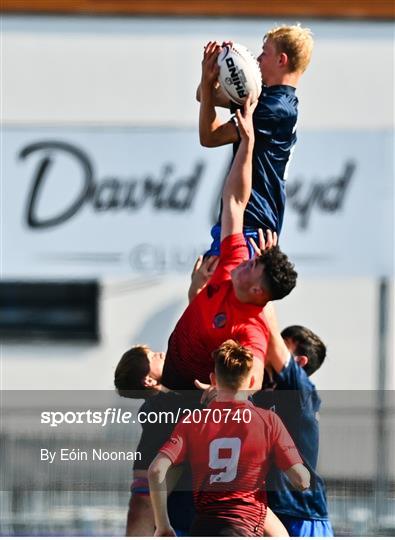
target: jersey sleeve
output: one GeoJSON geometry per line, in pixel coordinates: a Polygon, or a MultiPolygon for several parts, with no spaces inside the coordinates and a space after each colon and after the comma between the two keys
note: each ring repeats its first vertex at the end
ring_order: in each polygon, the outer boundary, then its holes
{"type": "Polygon", "coordinates": [[[303,461],[292,439],[280,418],[274,413],[270,411],[273,429],[272,438],[274,462],[278,468],[285,471],[294,465],[299,463],[303,465],[303,461]]]}
{"type": "Polygon", "coordinates": [[[259,327],[251,325],[252,326],[245,326],[239,330],[235,334],[234,339],[251,351],[253,355],[260,359],[264,362],[266,358],[268,343],[269,334],[259,327]]]}
{"type": "Polygon", "coordinates": [[[220,282],[226,279],[229,279],[231,270],[240,264],[240,263],[249,258],[249,253],[243,233],[238,233],[228,236],[222,240],[220,248],[220,256],[218,265],[209,283],[220,282]]]}
{"type": "Polygon", "coordinates": [[[183,463],[186,459],[188,451],[188,442],[186,425],[181,420],[176,426],[169,440],[160,448],[159,452],[164,454],[172,461],[173,465],[177,465],[183,463]]]}

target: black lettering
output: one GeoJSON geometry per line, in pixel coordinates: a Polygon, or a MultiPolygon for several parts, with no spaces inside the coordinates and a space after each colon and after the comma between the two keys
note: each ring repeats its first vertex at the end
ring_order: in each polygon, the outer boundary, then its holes
{"type": "Polygon", "coordinates": [[[177,181],[172,188],[169,197],[168,204],[169,208],[183,211],[190,208],[204,169],[204,165],[202,162],[198,162],[195,167],[195,169],[190,177],[177,181]]]}
{"type": "Polygon", "coordinates": [[[98,186],[97,186],[94,194],[93,203],[95,210],[100,211],[106,211],[108,210],[122,207],[120,198],[121,192],[121,186],[119,181],[115,179],[106,179],[98,186]]]}
{"type": "Polygon", "coordinates": [[[339,178],[335,179],[327,184],[323,189],[320,204],[321,209],[328,212],[333,213],[341,209],[345,198],[346,192],[350,184],[351,180],[356,168],[356,164],[352,161],[348,161],[345,165],[344,171],[339,178]]]}
{"type": "Polygon", "coordinates": [[[319,198],[321,193],[322,187],[320,184],[312,184],[309,191],[306,196],[304,200],[299,199],[298,201],[295,196],[295,195],[300,192],[301,186],[300,181],[298,186],[294,192],[292,197],[290,201],[292,208],[298,213],[300,218],[299,223],[299,227],[302,229],[306,229],[308,225],[310,217],[314,204],[319,198]]]}
{"type": "Polygon", "coordinates": [[[131,208],[135,209],[137,206],[136,194],[135,194],[137,186],[137,182],[136,181],[132,181],[124,184],[125,195],[122,207],[125,208],[131,208]]]}
{"type": "Polygon", "coordinates": [[[26,208],[26,221],[28,226],[32,228],[46,228],[58,225],[66,221],[75,215],[92,194],[94,188],[93,177],[93,168],[87,155],[77,148],[67,143],[42,141],[27,146],[23,148],[19,155],[19,159],[24,159],[28,156],[37,152],[46,151],[45,155],[39,163],[35,174],[33,180],[32,186],[28,196],[26,208]],[[46,180],[49,176],[56,152],[64,152],[73,157],[80,166],[82,170],[82,184],[81,191],[72,203],[67,206],[64,211],[57,215],[46,219],[40,219],[38,216],[37,208],[46,180]]]}

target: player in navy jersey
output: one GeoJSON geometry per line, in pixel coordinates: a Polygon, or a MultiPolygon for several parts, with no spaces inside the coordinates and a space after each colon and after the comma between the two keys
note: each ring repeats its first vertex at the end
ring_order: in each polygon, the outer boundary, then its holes
{"type": "Polygon", "coordinates": [[[249,350],[228,339],[213,355],[215,364],[215,375],[211,373],[211,380],[218,390],[217,397],[199,417],[184,417],[177,425],[169,441],[163,445],[148,471],[151,498],[154,511],[157,536],[176,536],[167,516],[167,473],[172,466],[188,461],[192,469],[194,498],[197,515],[191,530],[191,536],[262,536],[267,505],[264,482],[271,461],[283,470],[296,489],[306,490],[309,485],[309,473],[304,466],[292,440],[276,414],[255,407],[246,399],[254,384],[252,372],[253,357],[249,350]]]}
{"type": "Polygon", "coordinates": [[[301,456],[311,475],[311,488],[302,493],[295,491],[282,473],[273,468],[269,473],[267,479],[268,501],[270,508],[285,526],[290,536],[323,537],[333,536],[333,530],[329,520],[325,488],[323,481],[317,472],[319,444],[319,410],[321,401],[314,385],[309,378],[323,363],[326,353],[326,348],[322,341],[310,330],[302,326],[291,326],[279,332],[273,306],[269,305],[265,310],[265,315],[269,325],[271,338],[268,355],[270,366],[265,373],[265,380],[263,390],[253,396],[253,402],[258,406],[273,410],[279,415],[290,433],[301,456]]]}
{"type": "MultiPolygon", "coordinates": [[[[295,25],[273,28],[264,37],[262,51],[258,58],[264,84],[254,115],[255,143],[253,155],[253,172],[252,193],[244,215],[244,235],[257,239],[256,231],[260,227],[280,234],[283,222],[286,195],[285,184],[289,162],[296,140],[296,127],[298,112],[298,101],[295,91],[300,78],[310,62],[313,45],[312,33],[309,29],[295,25]]],[[[217,82],[218,74],[217,58],[222,46],[215,42],[210,42],[206,45],[202,66],[202,79],[197,92],[197,98],[200,102],[199,130],[201,145],[209,147],[215,147],[234,142],[234,156],[236,152],[240,138],[235,117],[223,124],[215,111],[216,106],[228,107],[232,110],[234,106],[222,92],[217,82]]],[[[220,218],[212,230],[213,242],[207,255],[219,255],[221,225],[220,218]]]]}

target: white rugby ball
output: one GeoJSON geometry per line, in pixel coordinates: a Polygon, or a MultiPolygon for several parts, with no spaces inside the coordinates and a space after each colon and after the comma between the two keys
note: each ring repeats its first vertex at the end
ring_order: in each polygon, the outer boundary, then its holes
{"type": "Polygon", "coordinates": [[[240,105],[244,104],[249,93],[251,93],[253,101],[257,100],[261,92],[262,84],[261,72],[257,61],[247,48],[234,42],[233,45],[225,45],[218,57],[219,73],[219,82],[224,93],[234,102],[240,105]]]}

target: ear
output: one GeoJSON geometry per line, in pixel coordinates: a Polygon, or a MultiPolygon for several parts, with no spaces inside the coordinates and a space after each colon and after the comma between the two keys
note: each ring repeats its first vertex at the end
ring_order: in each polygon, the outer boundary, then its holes
{"type": "Polygon", "coordinates": [[[256,296],[260,296],[264,293],[264,289],[261,287],[257,285],[253,285],[250,290],[251,293],[256,296]]]}
{"type": "Polygon", "coordinates": [[[253,388],[255,383],[255,379],[253,375],[250,377],[249,386],[248,384],[248,389],[249,389],[253,388]]]}
{"type": "Polygon", "coordinates": [[[279,62],[278,62],[281,67],[286,67],[288,63],[288,57],[286,53],[282,52],[279,56],[279,62]]]}
{"type": "Polygon", "coordinates": [[[216,386],[216,377],[214,372],[211,372],[209,375],[211,385],[214,386],[216,386]]]}
{"type": "Polygon", "coordinates": [[[304,355],[300,355],[302,356],[294,356],[295,360],[300,367],[302,368],[306,365],[308,364],[308,357],[304,355]]]}
{"type": "Polygon", "coordinates": [[[158,380],[154,378],[149,375],[147,375],[144,379],[143,381],[144,387],[149,388],[151,388],[156,386],[159,384],[158,380]]]}

